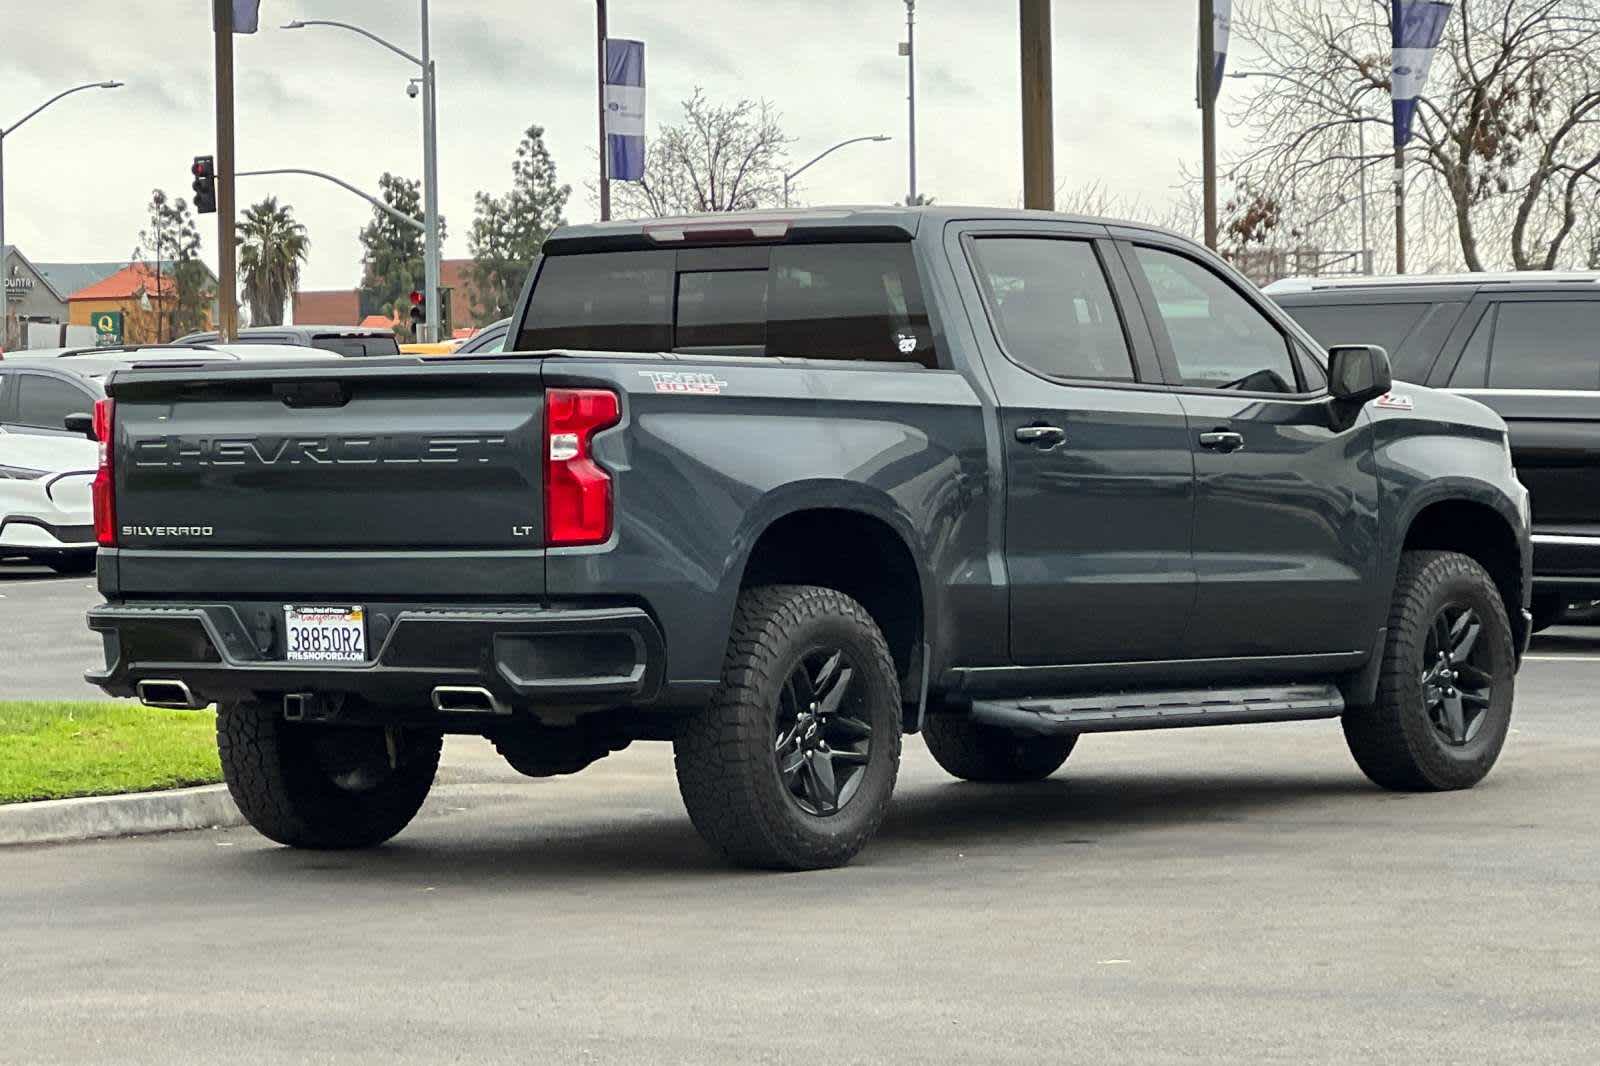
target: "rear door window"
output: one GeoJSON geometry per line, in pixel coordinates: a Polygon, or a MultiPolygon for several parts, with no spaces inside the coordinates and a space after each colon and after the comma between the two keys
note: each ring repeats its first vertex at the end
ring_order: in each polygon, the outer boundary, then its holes
{"type": "Polygon", "coordinates": [[[17,398],[16,422],[21,425],[65,432],[64,420],[68,414],[92,413],[95,400],[87,391],[61,378],[35,373],[24,373],[16,376],[17,398]]]}
{"type": "Polygon", "coordinates": [[[518,351],[563,350],[675,352],[937,365],[933,337],[910,245],[898,243],[848,243],[601,253],[549,256],[544,261],[516,347],[518,351]]]}
{"type": "Polygon", "coordinates": [[[1500,303],[1487,376],[1489,388],[1600,391],[1600,301],[1530,301],[1500,303]]]}
{"type": "Polygon", "coordinates": [[[1081,240],[999,237],[974,241],[979,278],[1004,350],[1015,361],[1044,377],[1055,379],[1130,382],[1135,380],[1132,356],[1108,280],[1092,243],[1081,240]]]}

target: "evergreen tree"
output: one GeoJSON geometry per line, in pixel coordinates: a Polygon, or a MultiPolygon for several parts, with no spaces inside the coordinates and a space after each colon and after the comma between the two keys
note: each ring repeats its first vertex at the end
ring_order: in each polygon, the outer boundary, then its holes
{"type": "Polygon", "coordinates": [[[572,191],[569,185],[557,184],[555,165],[543,141],[543,128],[534,124],[526,130],[512,167],[513,179],[511,191],[499,197],[480,191],[476,197],[475,216],[468,245],[474,261],[467,274],[475,313],[484,322],[508,317],[531,267],[551,231],[565,223],[564,210],[572,191]]]}

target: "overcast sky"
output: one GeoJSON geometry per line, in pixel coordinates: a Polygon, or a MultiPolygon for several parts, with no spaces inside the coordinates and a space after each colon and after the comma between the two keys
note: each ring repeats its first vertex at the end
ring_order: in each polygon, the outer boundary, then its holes
{"type": "MultiPolygon", "coordinates": [[[[130,5],[124,0],[0,0],[0,123],[12,123],[41,99],[81,80],[121,78],[126,89],[83,93],[59,103],[6,141],[7,237],[39,261],[119,259],[132,251],[152,188],[189,196],[187,165],[214,145],[209,0],[176,0],[130,5]]],[[[802,181],[807,202],[887,202],[906,191],[905,66],[896,49],[904,34],[904,0],[611,0],[611,34],[646,41],[649,125],[678,117],[678,102],[698,84],[716,101],[765,96],[781,111],[797,164],[839,138],[885,131],[893,142],[852,146],[810,170],[802,181]]],[[[445,254],[464,257],[475,191],[504,191],[519,133],[531,123],[543,125],[562,180],[572,184],[571,221],[594,218],[588,182],[595,167],[594,6],[589,0],[433,0],[433,44],[440,72],[441,202],[451,230],[445,254]]],[[[420,109],[404,92],[414,68],[377,46],[337,29],[279,30],[292,17],[353,21],[410,49],[418,44],[417,4],[411,0],[262,0],[261,33],[236,38],[239,167],[314,167],[373,190],[382,171],[421,176],[420,109]]],[[[1055,5],[1055,116],[1057,181],[1095,183],[1155,205],[1174,198],[1184,162],[1198,155],[1198,114],[1193,106],[1194,0],[1059,0],[1055,5]]],[[[1021,199],[1017,11],[1015,0],[918,0],[919,188],[942,202],[1015,206],[1021,199]]],[[[359,231],[372,209],[347,193],[307,177],[240,179],[241,203],[274,193],[292,205],[313,241],[304,288],[351,288],[359,282],[359,231]]],[[[205,258],[215,263],[215,225],[205,229],[205,258]]]]}

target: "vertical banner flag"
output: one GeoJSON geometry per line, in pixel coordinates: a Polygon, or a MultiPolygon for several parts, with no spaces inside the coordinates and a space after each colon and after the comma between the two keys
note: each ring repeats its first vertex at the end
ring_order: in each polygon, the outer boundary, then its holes
{"type": "Polygon", "coordinates": [[[258,31],[259,12],[260,0],[232,0],[233,10],[233,25],[235,33],[252,34],[258,31]]]}
{"type": "Polygon", "coordinates": [[[1213,13],[1214,24],[1213,37],[1214,54],[1210,59],[1211,77],[1209,87],[1214,102],[1220,95],[1223,85],[1230,42],[1232,0],[1214,0],[1213,13]]]}
{"type": "Polygon", "coordinates": [[[644,46],[642,41],[608,38],[606,42],[605,103],[605,127],[607,135],[607,173],[612,180],[639,181],[643,178],[645,163],[645,103],[644,46]]]}
{"type": "Polygon", "coordinates": [[[1393,59],[1392,88],[1394,143],[1396,148],[1404,148],[1412,138],[1412,128],[1417,102],[1424,90],[1434,55],[1443,37],[1453,5],[1441,0],[1392,0],[1393,59]]]}

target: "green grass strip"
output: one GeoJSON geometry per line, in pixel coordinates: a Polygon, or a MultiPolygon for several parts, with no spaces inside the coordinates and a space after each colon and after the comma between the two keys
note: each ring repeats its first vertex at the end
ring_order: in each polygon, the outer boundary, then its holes
{"type": "Polygon", "coordinates": [[[173,711],[152,709],[130,702],[49,701],[45,702],[0,702],[0,803],[169,789],[221,781],[221,773],[215,746],[215,717],[212,711],[173,711]]]}

